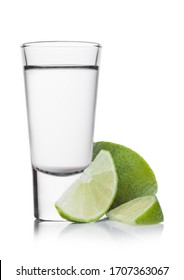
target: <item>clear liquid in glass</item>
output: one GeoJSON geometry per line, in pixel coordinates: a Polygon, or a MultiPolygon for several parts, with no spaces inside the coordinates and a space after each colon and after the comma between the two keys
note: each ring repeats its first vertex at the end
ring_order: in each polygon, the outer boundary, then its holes
{"type": "Polygon", "coordinates": [[[58,175],[66,175],[81,171],[90,164],[92,153],[95,109],[98,73],[98,67],[94,66],[50,66],[46,67],[34,66],[25,66],[24,69],[26,84],[26,96],[28,116],[30,143],[32,162],[33,167],[38,170],[47,173],[58,175]]]}

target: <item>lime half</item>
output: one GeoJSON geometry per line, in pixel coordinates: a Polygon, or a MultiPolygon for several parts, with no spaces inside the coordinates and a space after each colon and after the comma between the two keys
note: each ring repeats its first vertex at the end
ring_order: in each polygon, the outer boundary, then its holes
{"type": "Polygon", "coordinates": [[[118,182],[116,171],[112,157],[109,151],[101,150],[100,152],[93,162],[85,169],[80,178],[75,181],[63,194],[56,203],[55,206],[59,214],[64,218],[71,221],[80,222],[92,222],[97,220],[101,217],[108,211],[110,207],[113,202],[117,192],[117,180],[118,182]]]}
{"type": "Polygon", "coordinates": [[[124,146],[117,144],[109,142],[95,142],[93,150],[93,157],[94,159],[101,149],[109,151],[113,157],[114,163],[116,167],[118,178],[118,189],[116,197],[111,208],[112,209],[124,203],[132,200],[136,198],[151,195],[155,195],[157,192],[157,183],[156,178],[152,170],[146,161],[138,154],[134,151],[124,146]]]}
{"type": "Polygon", "coordinates": [[[146,225],[155,224],[159,223],[163,221],[163,215],[162,210],[158,201],[157,197],[153,195],[150,196],[140,197],[121,205],[107,213],[107,217],[112,220],[132,225],[146,225]]]}

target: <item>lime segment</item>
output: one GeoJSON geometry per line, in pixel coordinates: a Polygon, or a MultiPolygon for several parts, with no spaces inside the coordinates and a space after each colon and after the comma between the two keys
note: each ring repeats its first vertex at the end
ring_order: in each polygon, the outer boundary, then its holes
{"type": "Polygon", "coordinates": [[[116,195],[117,191],[117,183],[118,181],[114,164],[111,154],[107,151],[101,150],[101,151],[92,163],[85,169],[80,178],[75,181],[65,192],[59,199],[56,203],[55,206],[59,214],[66,219],[71,221],[80,222],[92,222],[97,220],[105,214],[109,209],[116,195]]]}
{"type": "Polygon", "coordinates": [[[112,220],[132,225],[145,225],[156,224],[162,222],[164,218],[163,217],[162,209],[161,209],[160,205],[156,196],[152,195],[153,196],[149,196],[138,198],[121,205],[107,213],[107,217],[112,220]]]}

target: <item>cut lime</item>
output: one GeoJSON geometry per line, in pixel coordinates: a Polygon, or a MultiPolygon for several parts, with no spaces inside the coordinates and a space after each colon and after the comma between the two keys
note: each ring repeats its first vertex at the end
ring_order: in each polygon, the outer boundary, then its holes
{"type": "Polygon", "coordinates": [[[113,157],[114,163],[116,167],[118,178],[118,189],[116,197],[113,204],[110,209],[112,209],[118,206],[135,198],[150,195],[156,194],[157,190],[157,182],[154,174],[152,170],[146,161],[138,154],[132,150],[126,147],[121,145],[108,142],[95,142],[93,150],[93,157],[94,159],[101,149],[109,151],[113,157]]]}
{"type": "Polygon", "coordinates": [[[161,208],[157,198],[153,195],[152,195],[150,196],[149,196],[138,198],[121,205],[107,213],[107,217],[111,220],[117,221],[128,224],[133,225],[145,225],[156,224],[162,222],[164,218],[163,217],[162,209],[161,208]]]}
{"type": "Polygon", "coordinates": [[[105,214],[109,209],[116,195],[117,189],[117,178],[116,171],[113,160],[111,154],[107,151],[102,150],[91,164],[85,169],[80,178],[75,181],[64,193],[61,197],[56,203],[55,206],[59,214],[66,219],[71,221],[80,222],[92,222],[97,220],[105,214]]]}

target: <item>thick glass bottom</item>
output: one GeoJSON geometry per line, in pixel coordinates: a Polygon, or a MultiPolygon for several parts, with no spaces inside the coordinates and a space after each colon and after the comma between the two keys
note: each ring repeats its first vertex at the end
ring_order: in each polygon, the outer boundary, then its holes
{"type": "Polygon", "coordinates": [[[32,169],[33,173],[33,180],[34,202],[34,215],[36,219],[38,219],[48,221],[64,221],[64,220],[58,213],[55,207],[55,203],[64,192],[76,179],[80,177],[80,173],[76,174],[73,174],[65,176],[57,176],[46,173],[39,171],[33,167],[32,169]]]}

